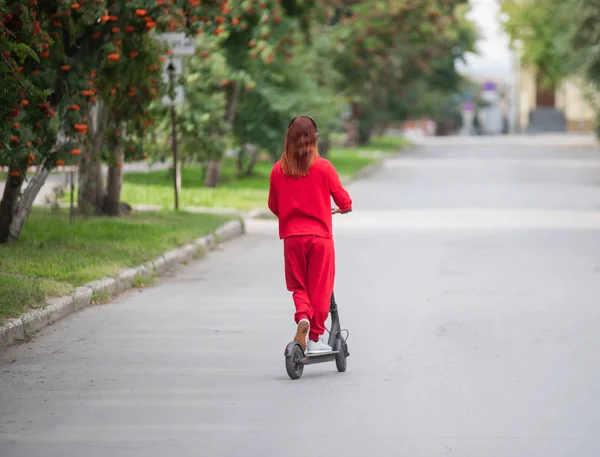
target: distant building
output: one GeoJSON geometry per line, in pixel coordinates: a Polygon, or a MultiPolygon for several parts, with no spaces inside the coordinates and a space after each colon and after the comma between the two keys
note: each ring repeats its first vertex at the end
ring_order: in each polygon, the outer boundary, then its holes
{"type": "Polygon", "coordinates": [[[556,87],[545,88],[540,82],[541,75],[531,66],[518,65],[519,101],[519,111],[518,116],[520,131],[525,132],[590,132],[594,130],[596,116],[591,104],[585,96],[589,93],[596,97],[598,95],[588,88],[584,81],[575,76],[570,77],[556,87]]]}

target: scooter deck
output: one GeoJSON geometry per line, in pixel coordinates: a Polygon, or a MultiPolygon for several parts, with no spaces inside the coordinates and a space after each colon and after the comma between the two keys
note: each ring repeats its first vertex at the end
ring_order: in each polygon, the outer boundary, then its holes
{"type": "Polygon", "coordinates": [[[339,351],[329,351],[331,352],[316,353],[308,354],[301,360],[304,365],[309,365],[318,363],[322,363],[334,361],[339,351]]]}
{"type": "Polygon", "coordinates": [[[316,358],[325,356],[330,355],[335,355],[339,353],[339,351],[330,351],[326,352],[312,353],[307,353],[306,358],[316,358]]]}

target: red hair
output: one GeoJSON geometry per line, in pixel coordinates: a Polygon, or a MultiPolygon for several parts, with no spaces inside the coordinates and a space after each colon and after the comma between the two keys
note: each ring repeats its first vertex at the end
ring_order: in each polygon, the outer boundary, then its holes
{"type": "Polygon", "coordinates": [[[298,116],[289,127],[286,136],[283,154],[281,160],[281,167],[286,177],[292,176],[296,177],[308,175],[309,170],[312,165],[318,156],[317,143],[317,130],[315,125],[310,118],[303,116],[298,116]]]}

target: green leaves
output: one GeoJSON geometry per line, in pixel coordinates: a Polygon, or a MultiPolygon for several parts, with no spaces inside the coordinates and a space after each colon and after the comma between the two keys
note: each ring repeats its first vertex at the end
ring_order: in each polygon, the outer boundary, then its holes
{"type": "Polygon", "coordinates": [[[577,57],[570,52],[570,43],[576,22],[570,12],[572,5],[570,1],[556,0],[534,0],[530,2],[519,2],[515,0],[504,2],[502,8],[506,15],[504,26],[513,43],[520,42],[523,63],[535,66],[543,77],[543,83],[553,86],[557,84],[562,80],[573,70],[577,57]]]}
{"type": "Polygon", "coordinates": [[[26,58],[29,57],[33,59],[39,64],[40,60],[37,54],[31,47],[24,43],[19,43],[12,46],[12,52],[14,52],[16,56],[20,61],[21,64],[25,62],[26,58]]]}

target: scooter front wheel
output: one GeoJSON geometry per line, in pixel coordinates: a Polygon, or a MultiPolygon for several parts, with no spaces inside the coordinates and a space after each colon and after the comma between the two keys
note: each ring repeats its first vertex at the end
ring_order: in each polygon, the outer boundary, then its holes
{"type": "Polygon", "coordinates": [[[291,379],[298,379],[302,376],[304,368],[304,362],[303,364],[304,354],[302,349],[299,345],[295,345],[293,349],[290,354],[286,354],[285,362],[286,368],[288,374],[291,379]]]}

